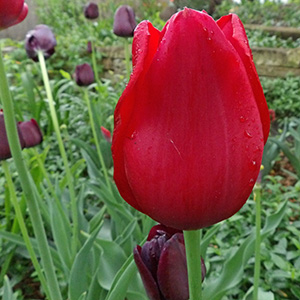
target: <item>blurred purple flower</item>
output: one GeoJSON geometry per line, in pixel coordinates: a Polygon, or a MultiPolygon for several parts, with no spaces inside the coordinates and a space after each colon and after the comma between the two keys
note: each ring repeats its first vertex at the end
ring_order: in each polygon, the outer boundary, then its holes
{"type": "Polygon", "coordinates": [[[132,37],[133,35],[134,30],[137,24],[136,23],[134,10],[129,6],[125,5],[121,5],[117,10],[114,17],[113,31],[117,36],[124,37],[132,37]]]}
{"type": "Polygon", "coordinates": [[[40,129],[38,124],[35,119],[31,119],[30,121],[23,122],[19,122],[19,124],[18,124],[24,140],[25,144],[25,148],[28,148],[33,147],[39,144],[43,141],[43,137],[40,129]]]}
{"type": "Polygon", "coordinates": [[[87,51],[88,53],[92,53],[92,42],[90,41],[88,41],[87,46],[87,51]]]}
{"type": "MultiPolygon", "coordinates": [[[[29,120],[31,121],[17,123],[17,127],[21,149],[35,146],[41,143],[43,138],[42,139],[42,134],[39,127],[37,123],[34,119],[29,120]]],[[[3,110],[0,110],[0,160],[8,159],[12,156],[11,153],[7,137],[5,125],[4,118],[3,110]]]]}
{"type": "MultiPolygon", "coordinates": [[[[150,300],[189,300],[188,280],[186,258],[184,240],[182,231],[177,230],[160,224],[155,226],[151,229],[146,243],[141,248],[139,245],[134,248],[134,259],[138,268],[148,296],[150,300]]],[[[201,258],[202,278],[204,279],[206,272],[204,262],[201,258]]]]}
{"type": "Polygon", "coordinates": [[[94,19],[98,18],[99,14],[99,9],[97,4],[93,2],[89,2],[85,7],[84,10],[84,14],[87,19],[94,19]]]}
{"type": "Polygon", "coordinates": [[[40,24],[42,25],[38,25],[32,30],[27,33],[25,41],[25,47],[28,57],[34,60],[34,61],[38,61],[38,56],[37,52],[41,50],[44,54],[45,59],[46,59],[53,55],[55,51],[56,41],[56,39],[53,33],[50,28],[46,25],[40,24]]]}
{"type": "Polygon", "coordinates": [[[78,65],[75,70],[74,77],[77,84],[77,85],[82,86],[87,86],[93,83],[94,81],[94,75],[92,67],[87,63],[83,63],[85,64],[78,65]]]}

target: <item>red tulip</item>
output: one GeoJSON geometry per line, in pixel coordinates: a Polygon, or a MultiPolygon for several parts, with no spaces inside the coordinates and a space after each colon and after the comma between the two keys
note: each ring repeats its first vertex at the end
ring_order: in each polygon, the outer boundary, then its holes
{"type": "MultiPolygon", "coordinates": [[[[151,229],[146,243],[142,247],[136,246],[134,250],[134,259],[138,268],[148,296],[152,300],[189,300],[188,277],[184,240],[182,232],[162,225],[156,225],[151,229]]],[[[206,272],[204,261],[201,258],[201,263],[202,279],[204,279],[206,272]]]]}
{"type": "Polygon", "coordinates": [[[242,207],[251,193],[260,169],[264,144],[268,138],[270,123],[268,109],[255,67],[243,25],[236,15],[225,16],[216,22],[207,13],[186,9],[172,16],[161,32],[152,26],[151,22],[143,21],[135,30],[133,44],[133,72],[130,80],[117,105],[115,112],[115,124],[112,147],[114,163],[114,178],[121,195],[132,206],[157,221],[174,228],[186,230],[196,229],[208,226],[230,217],[242,207]]]}
{"type": "Polygon", "coordinates": [[[26,3],[24,3],[24,0],[0,0],[0,30],[4,29],[17,24],[23,21],[27,15],[28,11],[28,7],[26,3]]]}

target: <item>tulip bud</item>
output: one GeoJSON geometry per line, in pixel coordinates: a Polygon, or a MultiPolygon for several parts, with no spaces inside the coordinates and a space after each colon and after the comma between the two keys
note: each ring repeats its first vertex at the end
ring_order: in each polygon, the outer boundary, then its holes
{"type": "Polygon", "coordinates": [[[84,14],[87,19],[94,19],[98,18],[99,14],[99,9],[97,4],[93,2],[89,2],[85,7],[84,10],[84,14]]]}
{"type": "Polygon", "coordinates": [[[44,55],[45,59],[46,59],[53,55],[55,51],[56,41],[56,39],[53,33],[50,28],[46,25],[41,24],[43,25],[38,25],[32,30],[27,33],[25,41],[25,47],[28,57],[34,60],[34,61],[38,61],[38,56],[37,52],[42,51],[44,55]]]}
{"type": "Polygon", "coordinates": [[[17,24],[23,21],[27,15],[28,13],[28,7],[26,3],[24,3],[24,0],[16,0],[12,1],[4,0],[0,0],[0,30],[4,29],[17,24]]]}
{"type": "Polygon", "coordinates": [[[74,75],[77,85],[82,86],[87,86],[93,83],[94,81],[94,75],[92,67],[87,63],[82,64],[77,66],[76,67],[74,75]]]}
{"type": "MultiPolygon", "coordinates": [[[[146,242],[142,247],[136,246],[134,250],[134,259],[138,268],[148,296],[152,300],[189,300],[188,277],[183,232],[163,225],[156,225],[151,229],[146,242]]],[[[206,272],[204,261],[201,259],[202,280],[204,279],[206,272]]]]}
{"type": "Polygon", "coordinates": [[[92,53],[92,42],[90,41],[88,41],[87,46],[87,51],[88,53],[92,53]]]}
{"type": "Polygon", "coordinates": [[[131,7],[126,5],[121,5],[117,10],[115,14],[114,19],[113,31],[117,36],[124,37],[132,37],[133,35],[134,30],[136,26],[135,15],[134,11],[131,7]]]}
{"type": "Polygon", "coordinates": [[[102,135],[104,138],[108,143],[112,143],[112,139],[111,134],[109,130],[102,126],[101,127],[101,131],[102,135]]]}
{"type": "Polygon", "coordinates": [[[23,137],[25,144],[25,148],[28,148],[33,147],[41,143],[43,139],[43,137],[40,129],[38,124],[35,119],[31,119],[30,121],[24,122],[19,122],[19,127],[23,137]]]}
{"type": "MultiPolygon", "coordinates": [[[[11,153],[7,137],[4,119],[3,111],[1,109],[0,111],[0,160],[2,160],[7,159],[11,157],[11,153]]],[[[20,129],[18,124],[17,123],[17,127],[19,138],[20,143],[22,150],[25,146],[25,143],[23,138],[22,133],[20,129]]]]}

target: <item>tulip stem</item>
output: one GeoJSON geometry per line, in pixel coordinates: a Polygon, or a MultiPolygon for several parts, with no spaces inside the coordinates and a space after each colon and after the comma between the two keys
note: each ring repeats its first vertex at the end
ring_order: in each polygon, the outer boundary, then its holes
{"type": "Polygon", "coordinates": [[[128,49],[129,47],[128,38],[124,38],[124,45],[125,55],[126,71],[128,81],[130,79],[131,69],[130,57],[129,53],[129,49],[128,49]]]}
{"type": "Polygon", "coordinates": [[[36,196],[31,183],[30,176],[31,176],[24,161],[21,150],[14,112],[14,107],[7,80],[2,56],[1,45],[0,46],[0,97],[2,101],[4,112],[4,117],[7,136],[11,152],[19,177],[26,201],[30,217],[38,245],[39,252],[46,277],[50,295],[49,299],[62,300],[62,298],[56,276],[54,266],[43,223],[36,196]]]}
{"type": "Polygon", "coordinates": [[[256,209],[256,231],[255,252],[255,256],[254,277],[253,299],[254,300],[258,300],[258,291],[260,276],[260,264],[261,254],[260,256],[261,246],[261,185],[257,182],[254,189],[254,197],[256,209]]]}
{"type": "Polygon", "coordinates": [[[111,186],[107,170],[101,150],[98,137],[94,119],[91,105],[88,93],[88,91],[85,87],[84,90],[84,94],[88,109],[89,117],[93,135],[99,160],[102,167],[103,174],[108,188],[112,194],[112,192],[111,186]]]}
{"type": "Polygon", "coordinates": [[[61,156],[62,157],[69,189],[71,205],[72,216],[73,226],[73,236],[71,248],[73,254],[72,258],[74,258],[77,252],[77,245],[79,237],[78,212],[77,208],[77,204],[75,190],[73,179],[65,149],[60,130],[59,125],[52,94],[49,79],[47,70],[44,56],[42,51],[38,51],[38,56],[42,74],[47,96],[48,100],[51,117],[56,135],[59,148],[61,156]]]}
{"type": "Polygon", "coordinates": [[[187,265],[188,272],[189,292],[189,300],[202,300],[202,278],[201,263],[200,248],[201,234],[201,230],[194,230],[190,231],[184,231],[184,238],[186,251],[187,265]]]}
{"type": "MultiPolygon", "coordinates": [[[[48,286],[36,256],[32,245],[29,236],[24,219],[23,215],[22,210],[18,202],[14,186],[9,169],[9,167],[6,161],[2,161],[2,166],[8,187],[10,198],[11,201],[15,211],[16,218],[18,222],[23,238],[25,244],[30,257],[42,286],[48,298],[49,298],[49,293],[48,286]]],[[[17,229],[13,228],[12,233],[16,233],[17,229]]]]}

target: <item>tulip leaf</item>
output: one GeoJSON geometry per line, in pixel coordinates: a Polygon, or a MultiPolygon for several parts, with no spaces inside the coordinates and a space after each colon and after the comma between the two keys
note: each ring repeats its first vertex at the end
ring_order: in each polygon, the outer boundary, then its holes
{"type": "Polygon", "coordinates": [[[16,297],[14,296],[12,288],[10,284],[9,278],[6,275],[4,278],[4,285],[3,300],[16,300],[16,297]]]}
{"type": "Polygon", "coordinates": [[[300,161],[297,157],[296,155],[295,155],[290,151],[288,146],[284,143],[278,140],[271,138],[270,139],[270,140],[278,145],[284,153],[291,163],[295,169],[297,173],[297,175],[300,179],[300,161]]]}
{"type": "Polygon", "coordinates": [[[87,292],[89,287],[88,276],[87,271],[89,266],[89,262],[91,259],[91,250],[98,233],[103,223],[101,223],[98,227],[90,236],[77,254],[74,261],[70,274],[69,285],[69,296],[70,300],[78,300],[82,297],[83,293],[87,292]]]}
{"type": "MultiPolygon", "coordinates": [[[[255,227],[251,234],[245,239],[236,252],[231,255],[226,261],[223,268],[221,273],[217,279],[206,280],[205,287],[203,291],[203,298],[213,300],[220,300],[226,293],[228,291],[235,287],[241,280],[243,276],[245,266],[248,261],[254,252],[255,240],[255,227]]],[[[266,218],[265,225],[261,232],[261,238],[262,240],[268,236],[271,232],[275,230],[280,223],[284,215],[287,204],[287,201],[285,201],[278,211],[278,212],[266,218]]]]}
{"type": "Polygon", "coordinates": [[[216,233],[219,229],[221,225],[220,223],[213,225],[212,227],[208,229],[201,241],[201,255],[204,260],[205,258],[207,249],[209,245],[211,239],[216,233]]]}

